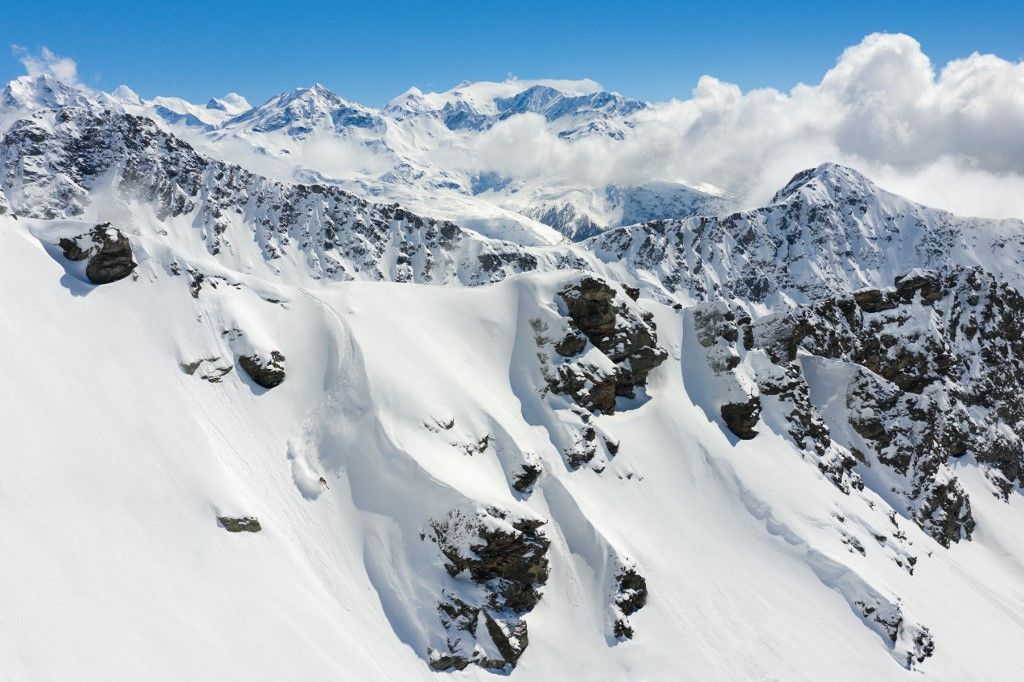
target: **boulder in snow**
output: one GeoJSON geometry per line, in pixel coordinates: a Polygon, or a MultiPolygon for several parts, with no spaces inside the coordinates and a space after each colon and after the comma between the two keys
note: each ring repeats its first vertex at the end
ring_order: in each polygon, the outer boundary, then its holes
{"type": "Polygon", "coordinates": [[[285,362],[285,357],[280,351],[274,350],[267,357],[257,353],[239,356],[239,363],[254,382],[266,389],[271,389],[281,384],[285,379],[286,375],[284,366],[285,362]]]}

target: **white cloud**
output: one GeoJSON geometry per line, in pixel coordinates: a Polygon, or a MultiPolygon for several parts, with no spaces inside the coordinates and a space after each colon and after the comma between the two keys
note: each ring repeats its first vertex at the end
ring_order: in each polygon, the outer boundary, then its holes
{"type": "Polygon", "coordinates": [[[45,46],[41,48],[38,54],[33,54],[25,48],[17,45],[12,45],[12,50],[24,67],[28,75],[33,76],[48,74],[60,81],[70,84],[78,84],[77,65],[73,59],[66,57],[60,57],[45,46]]]}
{"type": "Polygon", "coordinates": [[[639,116],[635,134],[623,142],[593,137],[570,144],[547,131],[540,117],[520,116],[501,122],[470,145],[465,162],[499,172],[547,178],[573,178],[596,183],[629,183],[655,179],[709,182],[740,194],[751,203],[763,202],[796,171],[828,160],[852,165],[887,188],[920,201],[966,214],[990,216],[1024,215],[1024,64],[978,53],[950,62],[937,71],[916,40],[903,34],[874,34],[846,50],[818,84],[800,84],[786,92],[766,88],[743,92],[738,86],[707,76],[701,78],[689,99],[659,104],[639,116]]]}

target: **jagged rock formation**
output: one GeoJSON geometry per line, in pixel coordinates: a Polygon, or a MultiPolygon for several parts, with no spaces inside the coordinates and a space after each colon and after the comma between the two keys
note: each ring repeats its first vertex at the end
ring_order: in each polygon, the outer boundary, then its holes
{"type": "Polygon", "coordinates": [[[720,412],[723,420],[734,435],[745,440],[753,439],[758,433],[755,427],[759,421],[761,408],[760,402],[755,396],[743,403],[725,403],[721,405],[720,412]]]}
{"type": "Polygon", "coordinates": [[[550,384],[552,391],[569,394],[580,406],[606,414],[614,414],[616,397],[635,398],[638,390],[646,386],[647,374],[667,358],[667,353],[656,345],[656,328],[651,315],[638,309],[632,296],[629,303],[621,292],[600,279],[585,277],[576,284],[559,292],[570,322],[570,331],[554,347],[556,353],[570,359],[583,354],[589,345],[599,351],[613,367],[605,368],[584,360],[578,363],[564,362],[558,366],[558,375],[550,384]]]}
{"type": "Polygon", "coordinates": [[[71,238],[62,238],[58,244],[62,250],[65,258],[74,262],[87,260],[85,275],[91,283],[99,285],[111,283],[129,276],[137,266],[134,260],[131,245],[127,237],[108,223],[95,226],[90,232],[71,238]]]}
{"type": "Polygon", "coordinates": [[[894,277],[915,268],[943,269],[956,265],[983,265],[1009,283],[1023,285],[1020,266],[1024,261],[1024,232],[1020,221],[968,219],[919,205],[880,189],[854,170],[830,163],[797,174],[767,206],[720,217],[696,217],[683,220],[664,220],[610,230],[584,243],[601,259],[609,263],[624,262],[633,273],[653,273],[670,297],[683,301],[736,300],[781,309],[865,288],[886,286],[894,277]]]}
{"type": "MultiPolygon", "coordinates": [[[[979,268],[956,268],[944,274],[919,270],[897,278],[889,290],[865,290],[754,320],[732,316],[733,330],[716,329],[714,339],[733,344],[729,362],[711,362],[720,373],[744,374],[757,393],[744,405],[765,407],[770,398],[781,425],[799,448],[818,454],[821,469],[843,488],[863,486],[855,471],[861,465],[887,469],[893,488],[904,498],[912,518],[943,545],[970,538],[975,525],[969,501],[946,461],[968,455],[989,468],[989,476],[1004,492],[1021,483],[1024,470],[1024,417],[1018,396],[1024,391],[1024,348],[1022,344],[1024,301],[1020,293],[979,268]],[[855,438],[838,444],[822,413],[827,395],[813,396],[807,371],[821,371],[823,359],[849,368],[840,387],[846,407],[845,418],[855,438]],[[751,357],[749,369],[740,368],[740,355],[751,357]]],[[[722,405],[722,413],[739,411],[731,405],[722,405]]]]}
{"type": "Polygon", "coordinates": [[[557,423],[550,426],[552,441],[563,455],[566,465],[574,470],[590,463],[592,470],[600,472],[619,450],[619,440],[594,416],[615,414],[616,410],[634,406],[634,401],[644,399],[648,373],[667,359],[667,352],[657,344],[656,328],[652,315],[637,304],[638,290],[620,285],[613,286],[603,279],[585,276],[575,279],[557,293],[558,315],[547,309],[544,316],[530,320],[543,387],[542,393],[565,397],[549,405],[558,414],[557,423]]]}
{"type": "Polygon", "coordinates": [[[540,529],[545,520],[518,517],[497,508],[479,509],[471,516],[454,509],[446,518],[432,521],[425,537],[436,544],[445,561],[445,570],[455,581],[455,589],[444,591],[437,608],[441,621],[448,634],[446,651],[428,651],[431,667],[436,670],[463,669],[472,663],[489,669],[513,669],[529,643],[527,623],[522,617],[536,606],[542,595],[540,589],[547,580],[549,569],[547,554],[550,542],[540,529]]]}
{"type": "Polygon", "coordinates": [[[532,490],[533,486],[539,478],[543,470],[538,464],[529,462],[522,465],[521,473],[517,475],[513,482],[513,488],[520,493],[526,493],[532,490]]]}

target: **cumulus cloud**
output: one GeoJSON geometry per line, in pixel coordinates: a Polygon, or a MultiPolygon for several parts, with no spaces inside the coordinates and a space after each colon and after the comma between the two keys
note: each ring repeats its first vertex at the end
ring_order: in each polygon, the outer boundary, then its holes
{"type": "Polygon", "coordinates": [[[659,104],[639,114],[634,134],[622,141],[593,137],[570,143],[548,132],[541,117],[518,116],[499,123],[464,150],[473,164],[498,172],[551,179],[580,179],[597,184],[642,182],[656,179],[711,183],[736,193],[752,204],[764,201],[798,170],[831,160],[855,167],[885,187],[922,202],[966,214],[995,217],[1024,215],[1024,64],[978,53],[948,63],[938,71],[915,39],[903,34],[874,34],[844,51],[818,84],[800,84],[785,92],[768,88],[743,91],[737,86],[706,75],[699,80],[690,98],[659,104]]]}
{"type": "Polygon", "coordinates": [[[77,65],[73,59],[57,55],[44,45],[36,55],[25,48],[17,45],[12,45],[12,51],[22,64],[28,75],[33,76],[48,74],[52,76],[58,80],[70,84],[78,84],[77,65]]]}

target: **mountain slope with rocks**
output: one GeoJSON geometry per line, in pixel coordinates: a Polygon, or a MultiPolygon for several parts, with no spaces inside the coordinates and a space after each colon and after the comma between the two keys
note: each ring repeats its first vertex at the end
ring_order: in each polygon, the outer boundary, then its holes
{"type": "Polygon", "coordinates": [[[466,83],[442,95],[412,91],[378,111],[348,102],[319,86],[284,94],[257,108],[232,95],[200,107],[168,97],[145,102],[126,89],[106,95],[29,77],[9,85],[0,100],[0,265],[12,284],[0,290],[6,337],[0,405],[4,435],[0,593],[6,594],[0,665],[13,679],[320,679],[787,679],[1012,679],[1020,671],[1014,647],[1024,634],[1024,414],[1021,410],[1024,223],[958,217],[888,193],[852,169],[830,163],[798,173],[766,206],[740,211],[730,195],[659,182],[604,189],[573,182],[544,194],[528,180],[440,166],[421,153],[431,135],[470,138],[514,116],[540,116],[571,144],[590,135],[623,136],[644,105],[581,82],[466,83]],[[334,151],[362,147],[388,163],[340,178],[305,154],[326,139],[334,151]],[[548,220],[536,210],[588,209],[548,220]]]}

